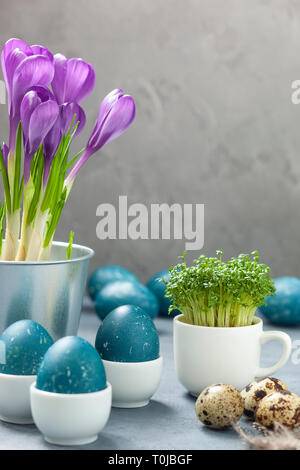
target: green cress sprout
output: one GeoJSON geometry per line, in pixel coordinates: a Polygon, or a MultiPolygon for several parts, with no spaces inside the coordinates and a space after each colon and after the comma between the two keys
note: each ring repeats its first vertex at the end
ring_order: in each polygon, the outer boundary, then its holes
{"type": "Polygon", "coordinates": [[[252,252],[251,255],[241,254],[236,258],[232,258],[226,262],[222,261],[222,251],[218,249],[216,258],[202,255],[194,261],[193,266],[187,266],[185,251],[182,256],[183,262],[170,268],[170,278],[166,285],[166,296],[171,302],[169,313],[178,308],[184,316],[183,321],[193,325],[216,327],[235,327],[251,325],[257,308],[265,303],[266,297],[275,295],[274,283],[270,276],[270,268],[263,264],[259,263],[259,256],[257,251],[252,252]]]}

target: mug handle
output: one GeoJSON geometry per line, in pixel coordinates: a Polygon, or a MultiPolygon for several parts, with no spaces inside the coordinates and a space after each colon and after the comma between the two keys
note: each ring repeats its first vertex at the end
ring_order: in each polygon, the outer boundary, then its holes
{"type": "Polygon", "coordinates": [[[269,341],[274,340],[279,340],[282,344],[283,348],[281,357],[277,363],[272,366],[266,367],[265,368],[259,367],[256,371],[256,378],[266,377],[271,375],[284,366],[288,359],[290,355],[291,351],[291,340],[289,335],[283,332],[279,331],[266,331],[261,334],[260,339],[260,344],[263,344],[269,341]]]}

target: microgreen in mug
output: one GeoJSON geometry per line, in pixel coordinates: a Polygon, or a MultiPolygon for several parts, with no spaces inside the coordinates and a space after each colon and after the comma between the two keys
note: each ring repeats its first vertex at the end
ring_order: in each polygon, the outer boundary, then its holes
{"type": "Polygon", "coordinates": [[[209,257],[202,255],[194,261],[193,266],[187,266],[186,259],[186,251],[182,257],[184,262],[170,268],[170,279],[166,283],[166,295],[172,303],[169,310],[179,309],[182,313],[184,322],[194,325],[214,327],[234,327],[251,325],[257,308],[265,303],[266,297],[275,295],[274,283],[270,276],[270,268],[264,264],[260,263],[258,252],[254,251],[250,255],[242,254],[226,262],[222,261],[222,250],[217,250],[217,257],[209,257]]]}
{"type": "Polygon", "coordinates": [[[118,137],[129,127],[135,116],[135,107],[134,100],[120,89],[114,90],[105,97],[101,104],[95,126],[86,146],[74,156],[70,157],[71,142],[80,134],[86,124],[86,117],[81,104],[93,90],[95,82],[95,73],[93,67],[82,59],[68,58],[61,54],[53,54],[43,46],[30,46],[22,40],[13,38],[6,42],[1,53],[1,64],[7,91],[9,120],[10,124],[9,145],[4,144],[0,150],[0,168],[2,176],[5,198],[4,204],[0,206],[0,229],[1,241],[0,248],[1,260],[10,261],[41,261],[49,259],[54,235],[64,206],[78,172],[90,157],[110,141],[118,137]],[[5,226],[5,240],[2,250],[2,236],[5,226]]]}

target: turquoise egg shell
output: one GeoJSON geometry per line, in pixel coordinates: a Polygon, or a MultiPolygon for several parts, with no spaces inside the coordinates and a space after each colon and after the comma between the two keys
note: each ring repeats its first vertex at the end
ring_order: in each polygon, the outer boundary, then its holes
{"type": "Polygon", "coordinates": [[[103,364],[101,358],[95,348],[89,342],[79,337],[73,336],[69,336],[60,339],[48,350],[38,370],[36,386],[38,389],[54,393],[71,394],[91,393],[106,389],[106,376],[103,364]]]}
{"type": "Polygon", "coordinates": [[[145,286],[139,283],[126,281],[118,281],[105,285],[103,288],[97,295],[95,301],[95,310],[99,317],[103,320],[109,312],[122,305],[135,305],[140,307],[152,318],[158,314],[158,301],[154,294],[145,286]]]}
{"type": "Polygon", "coordinates": [[[44,327],[37,323],[31,320],[20,320],[10,325],[3,333],[0,338],[0,346],[5,355],[6,364],[0,364],[0,372],[5,374],[18,375],[36,375],[39,366],[46,352],[53,344],[53,340],[44,327]]]}
{"type": "Polygon", "coordinates": [[[169,300],[165,295],[165,290],[166,288],[164,282],[161,280],[164,279],[167,283],[170,278],[170,274],[169,270],[164,270],[157,273],[151,277],[146,285],[147,288],[157,297],[159,305],[159,315],[166,316],[172,318],[181,313],[180,311],[176,309],[169,315],[169,307],[171,304],[169,300]]]}
{"type": "Polygon", "coordinates": [[[125,268],[121,266],[115,265],[106,265],[101,267],[100,267],[93,272],[88,282],[88,292],[92,300],[94,300],[99,291],[106,285],[111,282],[122,280],[127,280],[133,282],[139,282],[139,279],[132,272],[125,268]]]}
{"type": "Polygon", "coordinates": [[[110,312],[105,318],[99,328],[96,338],[95,346],[102,358],[109,361],[120,362],[142,362],[156,360],[159,356],[159,336],[155,326],[151,318],[140,307],[132,305],[126,305],[117,308],[110,312]]]}
{"type": "Polygon", "coordinates": [[[300,323],[300,280],[299,278],[288,276],[276,278],[274,281],[276,289],[276,296],[266,298],[267,305],[259,307],[259,310],[271,323],[282,325],[295,325],[300,323]]]}

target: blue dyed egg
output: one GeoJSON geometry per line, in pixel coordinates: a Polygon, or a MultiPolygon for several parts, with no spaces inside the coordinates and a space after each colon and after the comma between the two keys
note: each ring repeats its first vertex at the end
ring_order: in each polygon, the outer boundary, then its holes
{"type": "Polygon", "coordinates": [[[72,336],[68,336],[57,341],[47,352],[38,370],[36,386],[38,389],[54,393],[71,394],[90,393],[99,391],[106,388],[106,376],[103,364],[101,358],[95,348],[88,342],[80,337],[72,336]]]}
{"type": "Polygon", "coordinates": [[[139,307],[132,305],[125,305],[115,309],[108,314],[100,326],[97,334],[95,346],[102,358],[106,360],[117,362],[142,362],[154,360],[159,357],[159,337],[155,326],[151,318],[139,307]]]}
{"type": "Polygon", "coordinates": [[[21,320],[12,324],[5,330],[0,338],[0,344],[1,356],[0,372],[13,375],[36,375],[39,366],[46,352],[53,343],[52,339],[48,332],[39,324],[31,320],[21,320]],[[1,363],[3,358],[6,363],[1,363]]]}
{"type": "Polygon", "coordinates": [[[277,278],[274,280],[276,291],[276,297],[269,297],[266,299],[267,305],[259,308],[262,314],[271,322],[275,324],[288,325],[294,325],[300,323],[300,278],[286,276],[277,278]]]}
{"type": "Polygon", "coordinates": [[[158,301],[154,294],[146,287],[140,283],[125,281],[118,281],[105,285],[103,288],[97,295],[95,301],[95,308],[98,315],[101,319],[105,318],[107,314],[116,308],[123,305],[135,305],[140,307],[152,318],[158,314],[158,301]]]}
{"type": "Polygon", "coordinates": [[[90,297],[94,300],[99,291],[106,285],[111,282],[122,280],[125,280],[135,282],[139,282],[138,278],[131,272],[125,268],[121,266],[115,265],[106,265],[99,268],[93,272],[89,280],[88,285],[88,290],[90,297]]]}
{"type": "Polygon", "coordinates": [[[174,310],[169,316],[168,310],[171,303],[167,297],[165,297],[165,293],[166,287],[162,279],[168,282],[170,278],[170,274],[169,270],[164,270],[159,272],[152,276],[146,285],[147,288],[152,291],[155,296],[157,297],[159,305],[159,313],[164,316],[168,316],[172,318],[175,316],[180,314],[180,310],[174,310]]]}

